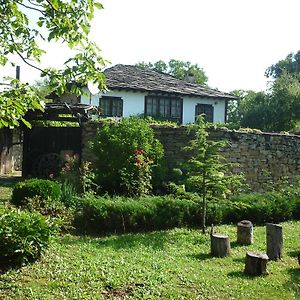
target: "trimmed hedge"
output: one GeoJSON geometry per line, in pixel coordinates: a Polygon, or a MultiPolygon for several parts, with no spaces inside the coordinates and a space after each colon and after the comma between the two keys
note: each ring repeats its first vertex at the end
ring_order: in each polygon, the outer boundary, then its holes
{"type": "Polygon", "coordinates": [[[300,189],[289,189],[282,192],[271,192],[262,194],[258,194],[241,195],[231,200],[228,207],[223,207],[223,214],[222,218],[224,223],[228,223],[237,222],[242,219],[247,219],[257,224],[263,224],[267,222],[272,222],[276,223],[294,219],[300,219],[300,189]]]}
{"type": "Polygon", "coordinates": [[[61,194],[61,188],[59,184],[53,181],[48,180],[44,179],[38,179],[34,178],[20,182],[15,185],[12,194],[11,203],[17,206],[27,206],[27,199],[29,199],[38,196],[42,200],[47,200],[48,198],[55,199],[59,199],[61,194]]]}
{"type": "MultiPolygon", "coordinates": [[[[109,232],[118,232],[141,231],[156,230],[187,226],[190,227],[200,227],[201,223],[201,200],[193,195],[187,193],[176,199],[176,196],[152,197],[134,198],[136,199],[119,197],[111,198],[89,196],[80,200],[79,209],[75,215],[74,225],[79,233],[97,234],[101,234],[109,232]]],[[[300,218],[300,189],[291,189],[280,193],[272,192],[273,193],[241,195],[229,201],[212,201],[208,203],[207,212],[207,224],[236,223],[244,218],[250,220],[255,224],[263,224],[266,222],[280,222],[288,220],[300,218]]]]}
{"type": "Polygon", "coordinates": [[[107,198],[85,197],[81,202],[79,211],[75,214],[74,225],[79,232],[83,233],[100,234],[108,232],[119,232],[138,231],[164,229],[175,227],[194,225],[199,225],[200,218],[199,207],[195,202],[188,200],[184,201],[175,199],[171,197],[147,197],[134,199],[128,198],[107,198]]]}
{"type": "Polygon", "coordinates": [[[0,263],[8,266],[12,263],[21,263],[34,260],[40,257],[41,253],[49,244],[51,237],[55,235],[57,231],[55,226],[45,217],[36,212],[32,212],[9,209],[1,206],[0,211],[0,263]]]}

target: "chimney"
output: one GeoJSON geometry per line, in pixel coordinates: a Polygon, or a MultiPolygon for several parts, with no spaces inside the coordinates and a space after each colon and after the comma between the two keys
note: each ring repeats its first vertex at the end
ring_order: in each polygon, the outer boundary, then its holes
{"type": "Polygon", "coordinates": [[[187,73],[184,79],[186,81],[190,83],[196,83],[196,81],[195,76],[191,73],[187,73]]]}

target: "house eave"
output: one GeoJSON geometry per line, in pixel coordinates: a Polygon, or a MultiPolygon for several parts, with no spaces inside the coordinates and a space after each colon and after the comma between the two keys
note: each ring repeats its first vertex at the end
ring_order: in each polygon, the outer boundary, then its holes
{"type": "Polygon", "coordinates": [[[135,92],[139,92],[153,94],[158,94],[174,96],[181,97],[193,97],[200,98],[204,99],[205,98],[223,100],[225,101],[230,100],[238,100],[239,98],[229,94],[227,95],[222,96],[216,95],[206,95],[194,93],[184,93],[176,92],[161,90],[151,89],[137,88],[133,88],[118,86],[109,86],[108,84],[108,91],[120,91],[135,92]]]}

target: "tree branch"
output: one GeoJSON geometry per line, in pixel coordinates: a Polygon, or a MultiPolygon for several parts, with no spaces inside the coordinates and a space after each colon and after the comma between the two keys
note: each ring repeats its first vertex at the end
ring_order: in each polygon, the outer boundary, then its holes
{"type": "Polygon", "coordinates": [[[51,6],[54,11],[57,11],[57,9],[55,9],[55,8],[49,0],[46,0],[47,3],[51,6]]]}
{"type": "Polygon", "coordinates": [[[22,60],[24,63],[33,68],[45,74],[49,75],[49,73],[38,67],[30,63],[29,63],[27,59],[23,57],[23,55],[16,50],[15,50],[18,55],[22,60]]]}
{"type": "Polygon", "coordinates": [[[29,3],[35,6],[43,7],[43,5],[37,3],[33,3],[31,0],[27,0],[29,3]]]}
{"type": "Polygon", "coordinates": [[[15,2],[22,6],[28,9],[36,11],[44,15],[45,12],[42,10],[35,7],[32,7],[24,4],[24,3],[17,1],[15,2]]]}

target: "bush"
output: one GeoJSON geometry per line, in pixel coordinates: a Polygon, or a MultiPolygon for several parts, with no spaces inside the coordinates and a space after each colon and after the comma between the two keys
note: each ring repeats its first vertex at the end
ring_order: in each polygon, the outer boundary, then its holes
{"type": "Polygon", "coordinates": [[[22,206],[22,208],[26,209],[32,212],[33,211],[39,212],[42,215],[51,217],[53,222],[63,231],[69,231],[72,227],[73,215],[73,211],[71,208],[67,208],[64,203],[60,199],[56,199],[48,198],[45,200],[41,199],[39,196],[35,196],[31,198],[26,198],[26,205],[22,206]]]}
{"type": "MultiPolygon", "coordinates": [[[[134,199],[122,197],[109,198],[86,197],[82,201],[78,201],[79,208],[75,218],[76,220],[76,227],[80,232],[91,233],[118,232],[133,231],[156,230],[169,228],[186,226],[191,227],[200,227],[201,223],[202,211],[201,204],[202,200],[196,194],[179,190],[176,195],[162,196],[146,196],[134,199]]],[[[225,224],[236,223],[244,219],[248,219],[255,224],[261,225],[267,222],[272,222],[276,223],[294,219],[300,219],[300,189],[289,189],[282,192],[275,192],[247,194],[236,196],[230,200],[217,200],[209,201],[207,207],[207,224],[225,224]]]]}
{"type": "Polygon", "coordinates": [[[94,174],[91,166],[91,162],[87,161],[84,161],[80,163],[79,158],[77,154],[72,156],[65,154],[65,162],[59,175],[57,179],[62,185],[62,193],[61,197],[64,202],[68,205],[73,203],[69,203],[69,196],[74,196],[78,194],[84,193],[96,190],[96,184],[94,183],[94,179],[95,175],[94,174]]]}
{"type": "Polygon", "coordinates": [[[78,194],[76,189],[72,184],[67,181],[66,181],[61,184],[61,194],[60,201],[68,208],[72,208],[76,206],[76,200],[75,200],[78,194]]]}
{"type": "Polygon", "coordinates": [[[12,194],[11,203],[17,206],[26,206],[27,202],[26,198],[27,199],[32,198],[36,196],[40,197],[41,201],[47,200],[48,198],[55,199],[59,199],[61,194],[61,189],[59,184],[55,182],[49,180],[41,179],[36,179],[34,178],[17,183],[14,187],[12,194]]]}
{"type": "Polygon", "coordinates": [[[13,263],[21,263],[34,260],[40,257],[41,253],[48,245],[52,236],[56,235],[56,227],[45,217],[36,212],[32,212],[9,209],[2,207],[0,210],[0,256],[1,260],[8,264],[13,263]]]}
{"type": "Polygon", "coordinates": [[[185,200],[178,200],[171,197],[146,197],[133,199],[131,198],[107,198],[90,196],[83,199],[81,207],[75,216],[75,226],[79,233],[85,233],[99,234],[107,232],[118,232],[139,231],[165,229],[182,226],[195,226],[200,224],[199,205],[193,201],[185,200]]]}
{"type": "Polygon", "coordinates": [[[96,182],[104,192],[112,194],[141,195],[151,193],[152,185],[155,180],[155,176],[159,174],[157,169],[161,162],[163,155],[163,148],[160,142],[154,138],[154,134],[153,130],[145,120],[134,117],[129,118],[123,118],[120,122],[113,124],[104,123],[102,127],[98,130],[96,137],[92,144],[92,148],[97,158],[95,165],[96,169],[96,182]]]}
{"type": "Polygon", "coordinates": [[[228,223],[233,222],[237,222],[242,219],[247,219],[257,224],[263,224],[267,222],[273,222],[275,223],[298,218],[300,217],[298,208],[300,204],[300,191],[296,189],[292,189],[282,192],[270,192],[261,194],[257,193],[245,195],[241,195],[234,198],[227,207],[223,217],[223,221],[228,223]]]}

